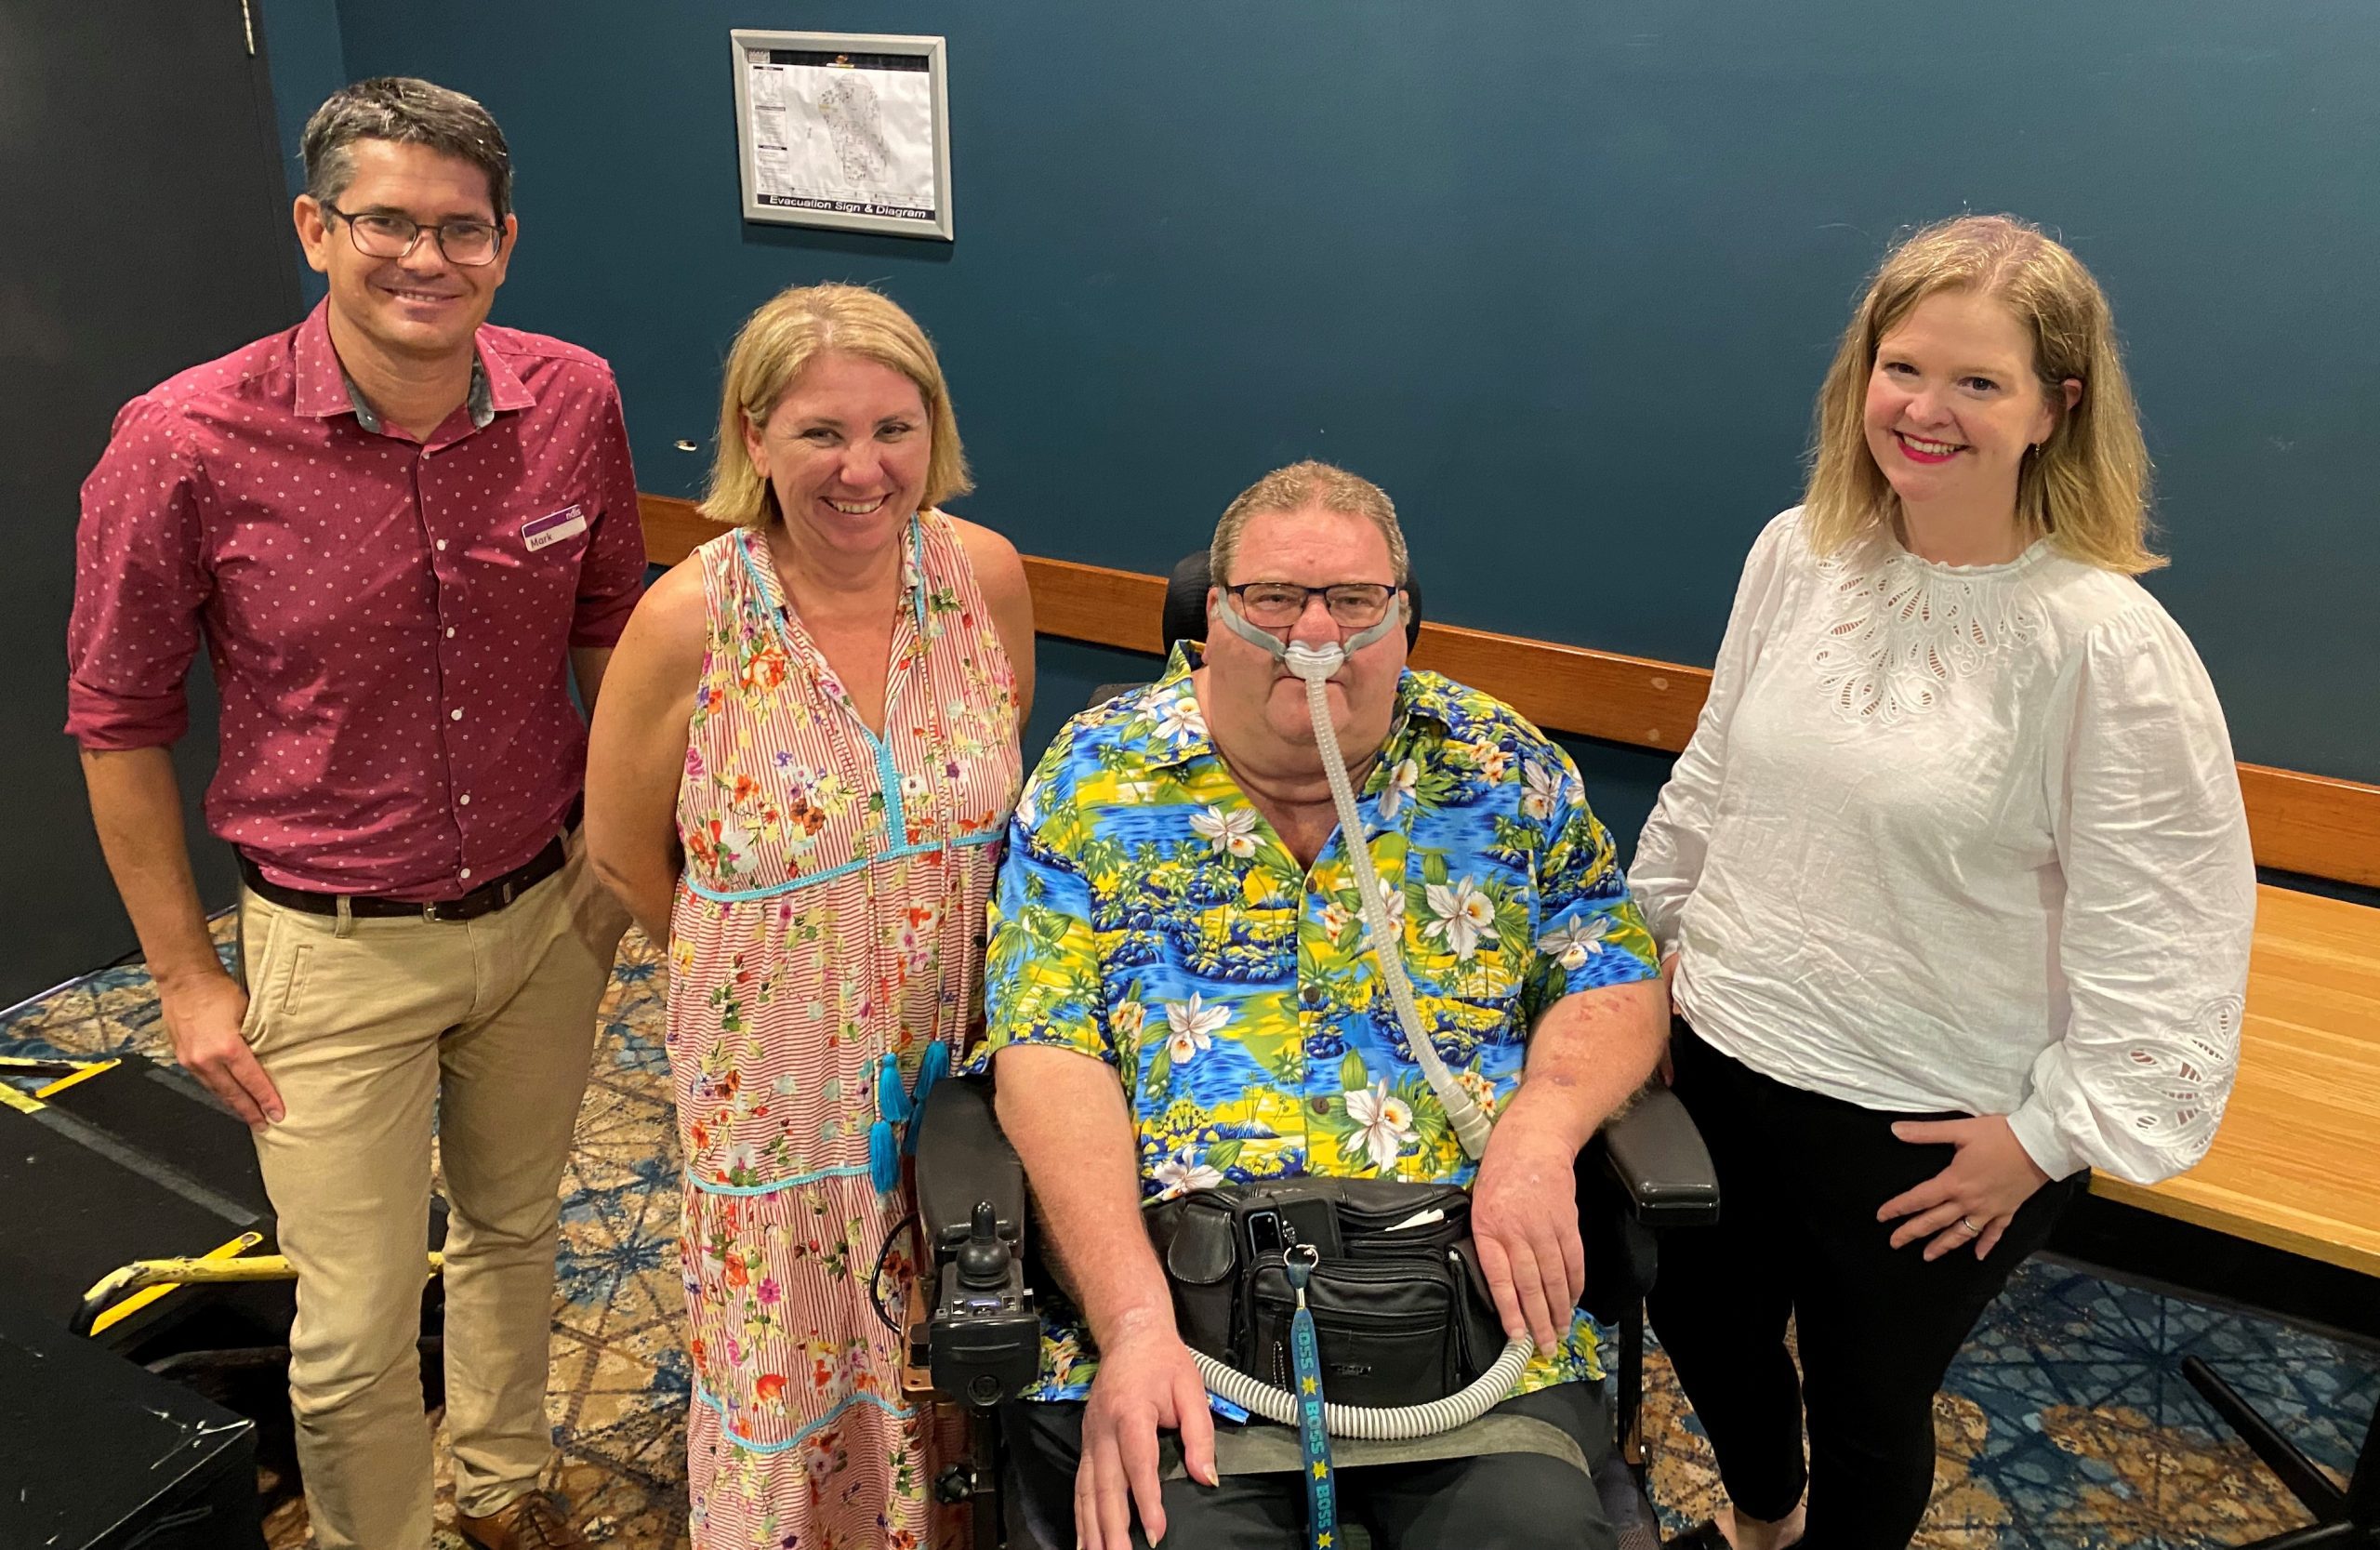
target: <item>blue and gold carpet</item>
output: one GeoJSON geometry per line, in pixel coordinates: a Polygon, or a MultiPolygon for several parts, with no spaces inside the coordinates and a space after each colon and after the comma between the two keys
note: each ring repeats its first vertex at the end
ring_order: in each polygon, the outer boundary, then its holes
{"type": "MultiPolygon", "coordinates": [[[[1938,1483],[1917,1544],[1929,1550],[2096,1550],[2115,1545],[2213,1550],[2300,1525],[2304,1513],[2181,1378],[2183,1358],[2202,1355],[2343,1481],[2380,1394],[2380,1354],[2258,1318],[2205,1307],[2037,1260],[2020,1272],[1967,1344],[1937,1406],[1938,1483]]],[[[604,1005],[594,1070],[563,1186],[562,1244],[552,1337],[549,1407],[561,1449],[554,1482],[575,1501],[597,1542],[628,1550],[662,1550],[686,1543],[682,1413],[689,1390],[678,1328],[682,1304],[675,1256],[678,1172],[662,1029],[662,974],[650,947],[631,934],[604,1005]]],[[[128,1050],[171,1058],[146,974],[137,967],[100,971],[0,1020],[0,1054],[86,1055],[128,1050]]],[[[1655,1453],[1654,1491],[1671,1530],[1711,1513],[1720,1498],[1710,1453],[1657,1350],[1648,1363],[1646,1434],[1655,1453]]],[[[304,1545],[303,1512],[293,1507],[272,1525],[275,1546],[304,1545]]]]}

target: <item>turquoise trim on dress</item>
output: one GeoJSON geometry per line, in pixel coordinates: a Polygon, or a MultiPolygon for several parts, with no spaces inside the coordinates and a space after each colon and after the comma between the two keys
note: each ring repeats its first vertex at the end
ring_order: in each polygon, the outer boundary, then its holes
{"type": "Polygon", "coordinates": [[[809,885],[826,881],[870,866],[946,849],[996,843],[1005,836],[1005,826],[998,828],[976,831],[946,841],[904,844],[871,856],[860,857],[828,869],[760,889],[739,891],[718,891],[687,877],[683,886],[701,898],[721,903],[744,902],[790,893],[809,885]]]}
{"type": "Polygon", "coordinates": [[[721,1196],[752,1197],[773,1194],[787,1188],[833,1177],[848,1177],[865,1175],[871,1170],[867,1162],[853,1165],[840,1165],[793,1175],[769,1185],[743,1186],[711,1184],[687,1172],[685,1182],[701,1192],[721,1196]]]}
{"type": "Polygon", "coordinates": [[[697,1382],[692,1384],[693,1397],[713,1409],[718,1413],[722,1433],[738,1447],[760,1454],[775,1454],[797,1447],[810,1436],[835,1421],[849,1407],[861,1403],[870,1404],[897,1419],[913,1420],[918,1412],[912,1408],[900,1406],[872,1394],[854,1393],[782,1442],[760,1443],[739,1434],[728,1421],[728,1409],[697,1382]]]}

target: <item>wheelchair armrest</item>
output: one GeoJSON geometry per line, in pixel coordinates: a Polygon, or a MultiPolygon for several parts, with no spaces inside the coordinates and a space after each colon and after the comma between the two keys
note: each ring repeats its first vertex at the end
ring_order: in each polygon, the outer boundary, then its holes
{"type": "Polygon", "coordinates": [[[1716,1223],[1721,1204],[1713,1166],[1700,1133],[1684,1106],[1667,1087],[1654,1083],[1601,1131],[1603,1166],[1622,1195],[1634,1220],[1656,1228],[1716,1223]]]}
{"type": "Polygon", "coordinates": [[[970,1237],[977,1204],[988,1202],[993,1208],[998,1236],[1021,1252],[1027,1198],[1023,1166],[997,1122],[991,1083],[979,1079],[953,1077],[932,1084],[917,1119],[916,1182],[921,1236],[937,1260],[953,1252],[970,1237]]]}

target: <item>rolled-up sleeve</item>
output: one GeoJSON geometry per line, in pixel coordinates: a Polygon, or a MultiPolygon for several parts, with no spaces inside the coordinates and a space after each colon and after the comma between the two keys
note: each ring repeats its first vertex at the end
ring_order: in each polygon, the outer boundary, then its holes
{"type": "Polygon", "coordinates": [[[2056,840],[2067,886],[2056,948],[2069,1013],[2061,1038],[2035,1059],[2029,1094],[2009,1119],[2017,1139],[2045,1173],[2060,1178],[2088,1164],[2135,1183],[2151,1183],[2193,1166],[2212,1144],[2236,1070],[2255,903],[2254,860],[2228,732],[2208,675],[2176,625],[2153,604],[2135,608],[2096,628],[2073,670],[2071,715],[2051,754],[2056,840]]]}
{"type": "Polygon", "coordinates": [[[1082,824],[1072,805],[1071,782],[1063,777],[1068,740],[1064,733],[1028,786],[1011,822],[1008,846],[990,907],[985,977],[987,1034],[971,1067],[986,1071],[997,1050],[1011,1044],[1040,1044],[1068,1048],[1115,1066],[1119,1054],[1104,1010],[1102,967],[1096,944],[1091,885],[1079,858],[1082,824]]]}
{"type": "Polygon", "coordinates": [[[86,750],[119,750],[172,744],[187,731],[186,675],[201,638],[200,615],[213,590],[205,553],[201,472],[180,440],[175,416],[144,398],[132,401],[117,417],[108,447],[82,487],[73,601],[68,632],[68,733],[86,750]]]}
{"type": "Polygon", "coordinates": [[[641,592],[647,563],[633,463],[616,385],[605,378],[605,401],[596,419],[594,454],[602,467],[597,482],[601,505],[583,562],[569,643],[573,649],[611,647],[616,643],[641,592]]]}

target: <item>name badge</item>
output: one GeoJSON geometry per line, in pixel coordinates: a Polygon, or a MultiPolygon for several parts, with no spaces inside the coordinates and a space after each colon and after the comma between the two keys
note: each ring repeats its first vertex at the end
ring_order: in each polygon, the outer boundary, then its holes
{"type": "Polygon", "coordinates": [[[521,532],[527,550],[533,552],[587,531],[588,523],[581,507],[575,505],[561,511],[529,521],[522,525],[521,532]]]}

